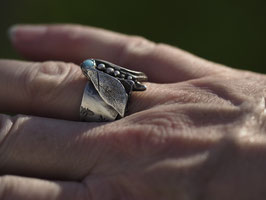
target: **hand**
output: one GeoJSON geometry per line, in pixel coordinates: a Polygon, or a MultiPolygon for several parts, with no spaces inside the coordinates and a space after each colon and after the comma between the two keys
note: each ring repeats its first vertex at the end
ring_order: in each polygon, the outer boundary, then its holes
{"type": "Polygon", "coordinates": [[[0,199],[37,199],[66,200],[70,199],[95,200],[127,199],[132,200],[216,199],[265,199],[266,138],[265,134],[265,93],[266,77],[260,74],[237,70],[204,60],[181,50],[167,45],[152,43],[140,37],[123,35],[99,29],[72,25],[53,25],[49,26],[18,26],[12,29],[12,44],[24,56],[34,61],[56,60],[65,61],[27,62],[7,60],[0,60],[0,112],[24,114],[11,117],[2,114],[0,118],[0,175],[0,199]],[[130,100],[128,117],[111,123],[89,123],[79,122],[79,107],[86,81],[78,65],[64,62],[78,63],[88,58],[100,58],[132,69],[145,72],[149,76],[148,90],[142,93],[134,92],[130,100]]]}

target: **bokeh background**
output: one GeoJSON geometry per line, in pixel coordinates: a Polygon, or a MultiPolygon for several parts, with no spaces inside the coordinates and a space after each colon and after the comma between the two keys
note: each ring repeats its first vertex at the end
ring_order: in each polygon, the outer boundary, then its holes
{"type": "Polygon", "coordinates": [[[23,23],[29,23],[33,24],[42,23],[76,23],[100,27],[129,34],[135,34],[143,36],[153,41],[167,43],[184,49],[202,57],[237,68],[247,69],[259,72],[266,73],[266,1],[264,0],[162,0],[70,0],[0,0],[0,58],[10,58],[21,59],[11,47],[6,34],[8,27],[14,24],[23,23]]]}

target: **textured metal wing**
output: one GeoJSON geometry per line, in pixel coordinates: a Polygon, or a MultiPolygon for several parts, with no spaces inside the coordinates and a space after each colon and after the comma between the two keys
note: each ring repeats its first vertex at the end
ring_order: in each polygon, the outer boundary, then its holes
{"type": "Polygon", "coordinates": [[[101,121],[99,122],[106,121],[112,121],[116,119],[118,115],[118,112],[113,108],[110,105],[106,104],[104,100],[100,97],[98,92],[91,81],[88,81],[85,87],[81,105],[80,110],[80,116],[82,120],[95,122],[96,121],[101,121]]]}
{"type": "Polygon", "coordinates": [[[119,80],[103,72],[99,71],[95,69],[90,69],[86,71],[88,76],[92,82],[95,88],[98,92],[100,96],[107,104],[111,106],[118,112],[121,117],[124,117],[125,112],[128,99],[128,96],[123,85],[122,84],[119,80]]]}

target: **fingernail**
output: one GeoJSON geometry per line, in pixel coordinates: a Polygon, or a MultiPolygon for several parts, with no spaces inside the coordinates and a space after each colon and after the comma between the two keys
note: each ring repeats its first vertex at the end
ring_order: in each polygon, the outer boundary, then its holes
{"type": "Polygon", "coordinates": [[[15,26],[11,26],[8,31],[9,39],[10,37],[11,41],[21,40],[24,41],[28,40],[32,40],[39,37],[45,33],[47,29],[47,27],[46,26],[38,25],[13,25],[15,26]]]}
{"type": "Polygon", "coordinates": [[[7,32],[8,36],[11,41],[14,41],[16,36],[16,33],[17,25],[14,25],[10,27],[7,32]]]}

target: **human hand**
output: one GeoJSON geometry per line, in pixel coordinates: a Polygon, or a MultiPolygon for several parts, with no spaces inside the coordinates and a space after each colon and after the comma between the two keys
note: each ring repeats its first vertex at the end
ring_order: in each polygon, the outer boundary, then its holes
{"type": "Polygon", "coordinates": [[[26,62],[7,60],[0,60],[0,112],[25,114],[13,116],[1,115],[0,120],[0,174],[0,199],[59,199],[105,200],[116,199],[138,200],[193,199],[264,199],[265,165],[265,91],[266,79],[264,75],[233,69],[204,60],[179,49],[162,44],[156,44],[139,37],[128,36],[93,28],[71,25],[54,25],[50,26],[19,26],[12,30],[12,43],[20,53],[31,60],[44,62],[26,62]],[[79,63],[88,58],[100,58],[136,70],[145,72],[148,76],[147,91],[139,93],[134,92],[130,100],[128,117],[109,123],[87,123],[74,121],[79,119],[79,107],[86,82],[79,67],[69,62],[79,63]],[[56,62],[47,60],[58,60],[67,62],[56,62]]]}

